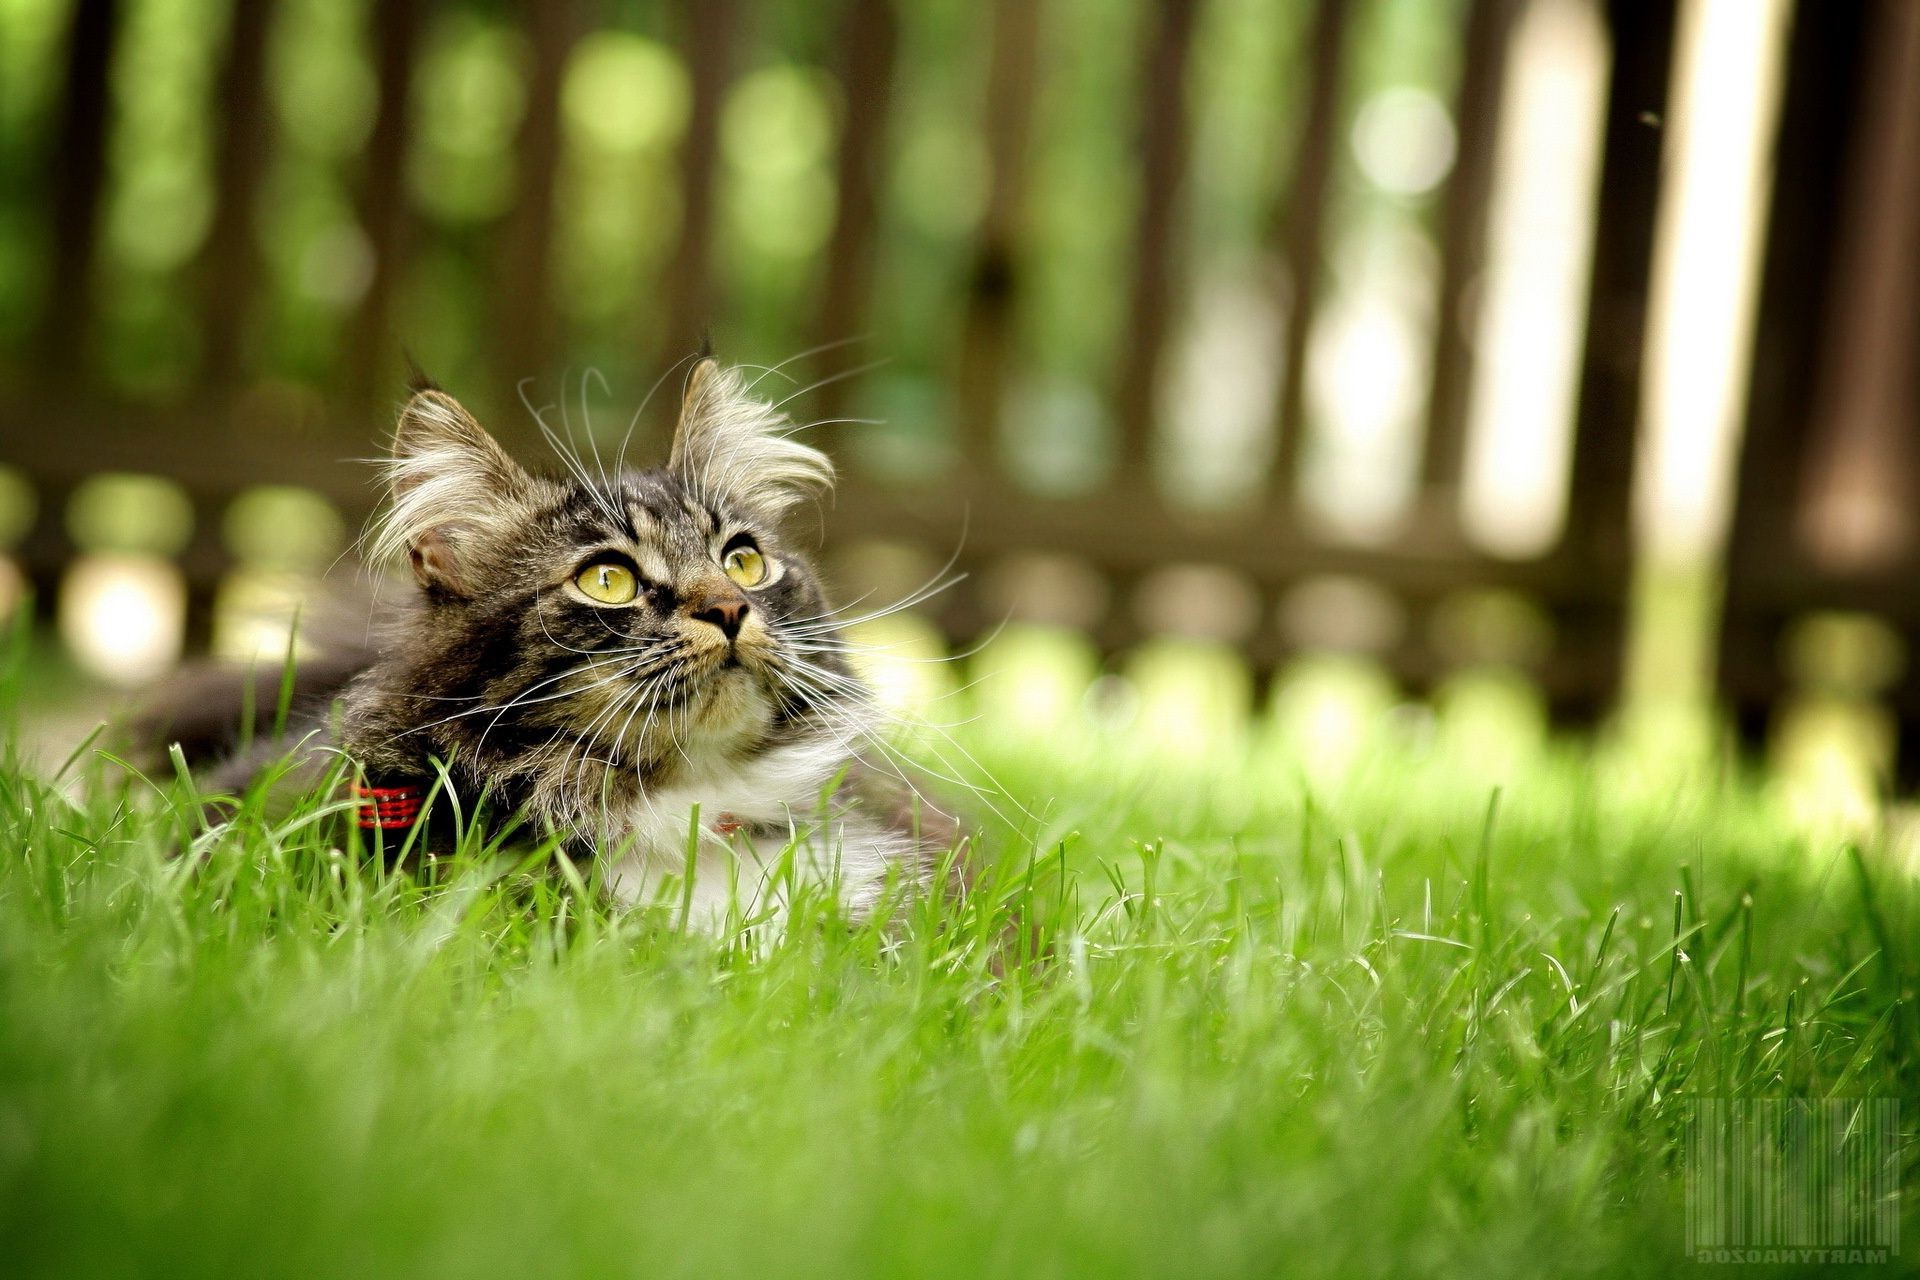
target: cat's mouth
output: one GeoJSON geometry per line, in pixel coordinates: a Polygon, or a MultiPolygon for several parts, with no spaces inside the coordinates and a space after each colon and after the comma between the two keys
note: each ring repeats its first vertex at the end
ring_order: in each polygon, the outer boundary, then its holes
{"type": "Polygon", "coordinates": [[[763,661],[748,648],[735,644],[718,645],[690,659],[680,682],[684,703],[697,714],[737,702],[740,698],[760,689],[765,681],[763,661]]]}
{"type": "Polygon", "coordinates": [[[710,739],[715,735],[726,740],[739,733],[749,732],[769,715],[771,703],[765,680],[751,654],[730,645],[727,650],[714,652],[700,670],[689,679],[684,714],[690,716],[699,738],[710,739]]]}
{"type": "Polygon", "coordinates": [[[712,677],[731,672],[756,673],[766,666],[760,647],[745,637],[714,640],[690,657],[696,677],[712,677]]]}

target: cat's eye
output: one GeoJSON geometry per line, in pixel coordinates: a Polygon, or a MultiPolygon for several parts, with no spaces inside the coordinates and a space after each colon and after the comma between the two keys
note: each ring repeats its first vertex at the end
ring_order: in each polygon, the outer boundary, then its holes
{"type": "Polygon", "coordinates": [[[741,587],[752,588],[760,586],[767,581],[770,567],[767,558],[756,548],[749,544],[742,544],[728,550],[722,560],[723,570],[732,581],[741,587]]]}
{"type": "Polygon", "coordinates": [[[633,602],[638,592],[638,583],[633,571],[618,562],[602,561],[591,564],[577,574],[574,583],[590,600],[609,605],[623,605],[633,602]]]}

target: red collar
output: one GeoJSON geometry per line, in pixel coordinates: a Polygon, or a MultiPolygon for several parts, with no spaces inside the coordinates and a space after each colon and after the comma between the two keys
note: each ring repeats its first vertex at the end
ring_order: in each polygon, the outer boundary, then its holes
{"type": "Polygon", "coordinates": [[[422,786],[372,787],[355,782],[350,791],[357,802],[356,819],[359,828],[371,830],[399,830],[412,827],[418,820],[424,803],[426,791],[422,786]]]}
{"type": "MultiPolygon", "coordinates": [[[[401,830],[412,827],[419,819],[426,797],[426,788],[416,785],[385,787],[372,787],[356,782],[350,790],[357,803],[356,821],[359,828],[371,830],[401,830]]],[[[710,828],[717,834],[727,838],[745,829],[749,824],[728,811],[715,816],[710,828]]]]}

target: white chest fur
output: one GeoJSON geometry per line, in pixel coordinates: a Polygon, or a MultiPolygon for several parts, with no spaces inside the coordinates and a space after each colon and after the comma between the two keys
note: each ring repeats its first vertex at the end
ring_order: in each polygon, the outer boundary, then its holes
{"type": "Polygon", "coordinates": [[[833,885],[847,911],[856,918],[872,908],[897,866],[904,873],[912,841],[859,810],[835,789],[846,760],[837,743],[810,743],[775,749],[746,762],[694,760],[674,784],[649,792],[608,817],[602,845],[614,859],[607,881],[622,904],[688,902],[688,923],[717,931],[730,919],[784,918],[791,892],[796,885],[833,885]],[[693,879],[690,897],[684,881],[690,869],[693,879]]]}

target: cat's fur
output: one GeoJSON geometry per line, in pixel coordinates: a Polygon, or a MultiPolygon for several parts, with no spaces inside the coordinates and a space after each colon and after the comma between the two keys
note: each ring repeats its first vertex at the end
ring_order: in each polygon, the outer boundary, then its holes
{"type": "MultiPolygon", "coordinates": [[[[887,892],[930,890],[956,839],[954,823],[866,760],[871,698],[851,668],[810,561],[783,533],[782,518],[797,503],[830,487],[833,467],[821,452],[792,438],[791,425],[734,371],[703,359],[689,377],[670,458],[665,468],[607,473],[570,459],[566,475],[540,475],[521,466],[447,393],[422,382],[402,410],[386,475],[390,501],[370,540],[373,559],[410,563],[415,588],[378,622],[374,649],[353,667],[322,732],[376,785],[416,785],[445,775],[463,804],[485,794],[494,811],[520,814],[537,830],[560,834],[574,856],[606,858],[606,882],[626,901],[646,899],[685,870],[696,805],[699,816],[692,896],[695,918],[718,922],[728,906],[774,910],[788,872],[834,883],[852,916],[868,914],[887,892]],[[643,586],[630,606],[595,603],[573,581],[583,565],[610,557],[630,566],[643,586]],[[747,539],[775,565],[773,578],[751,591],[728,580],[720,560],[747,539]]],[[[237,759],[222,770],[224,785],[240,786],[256,762],[237,759]]]]}

